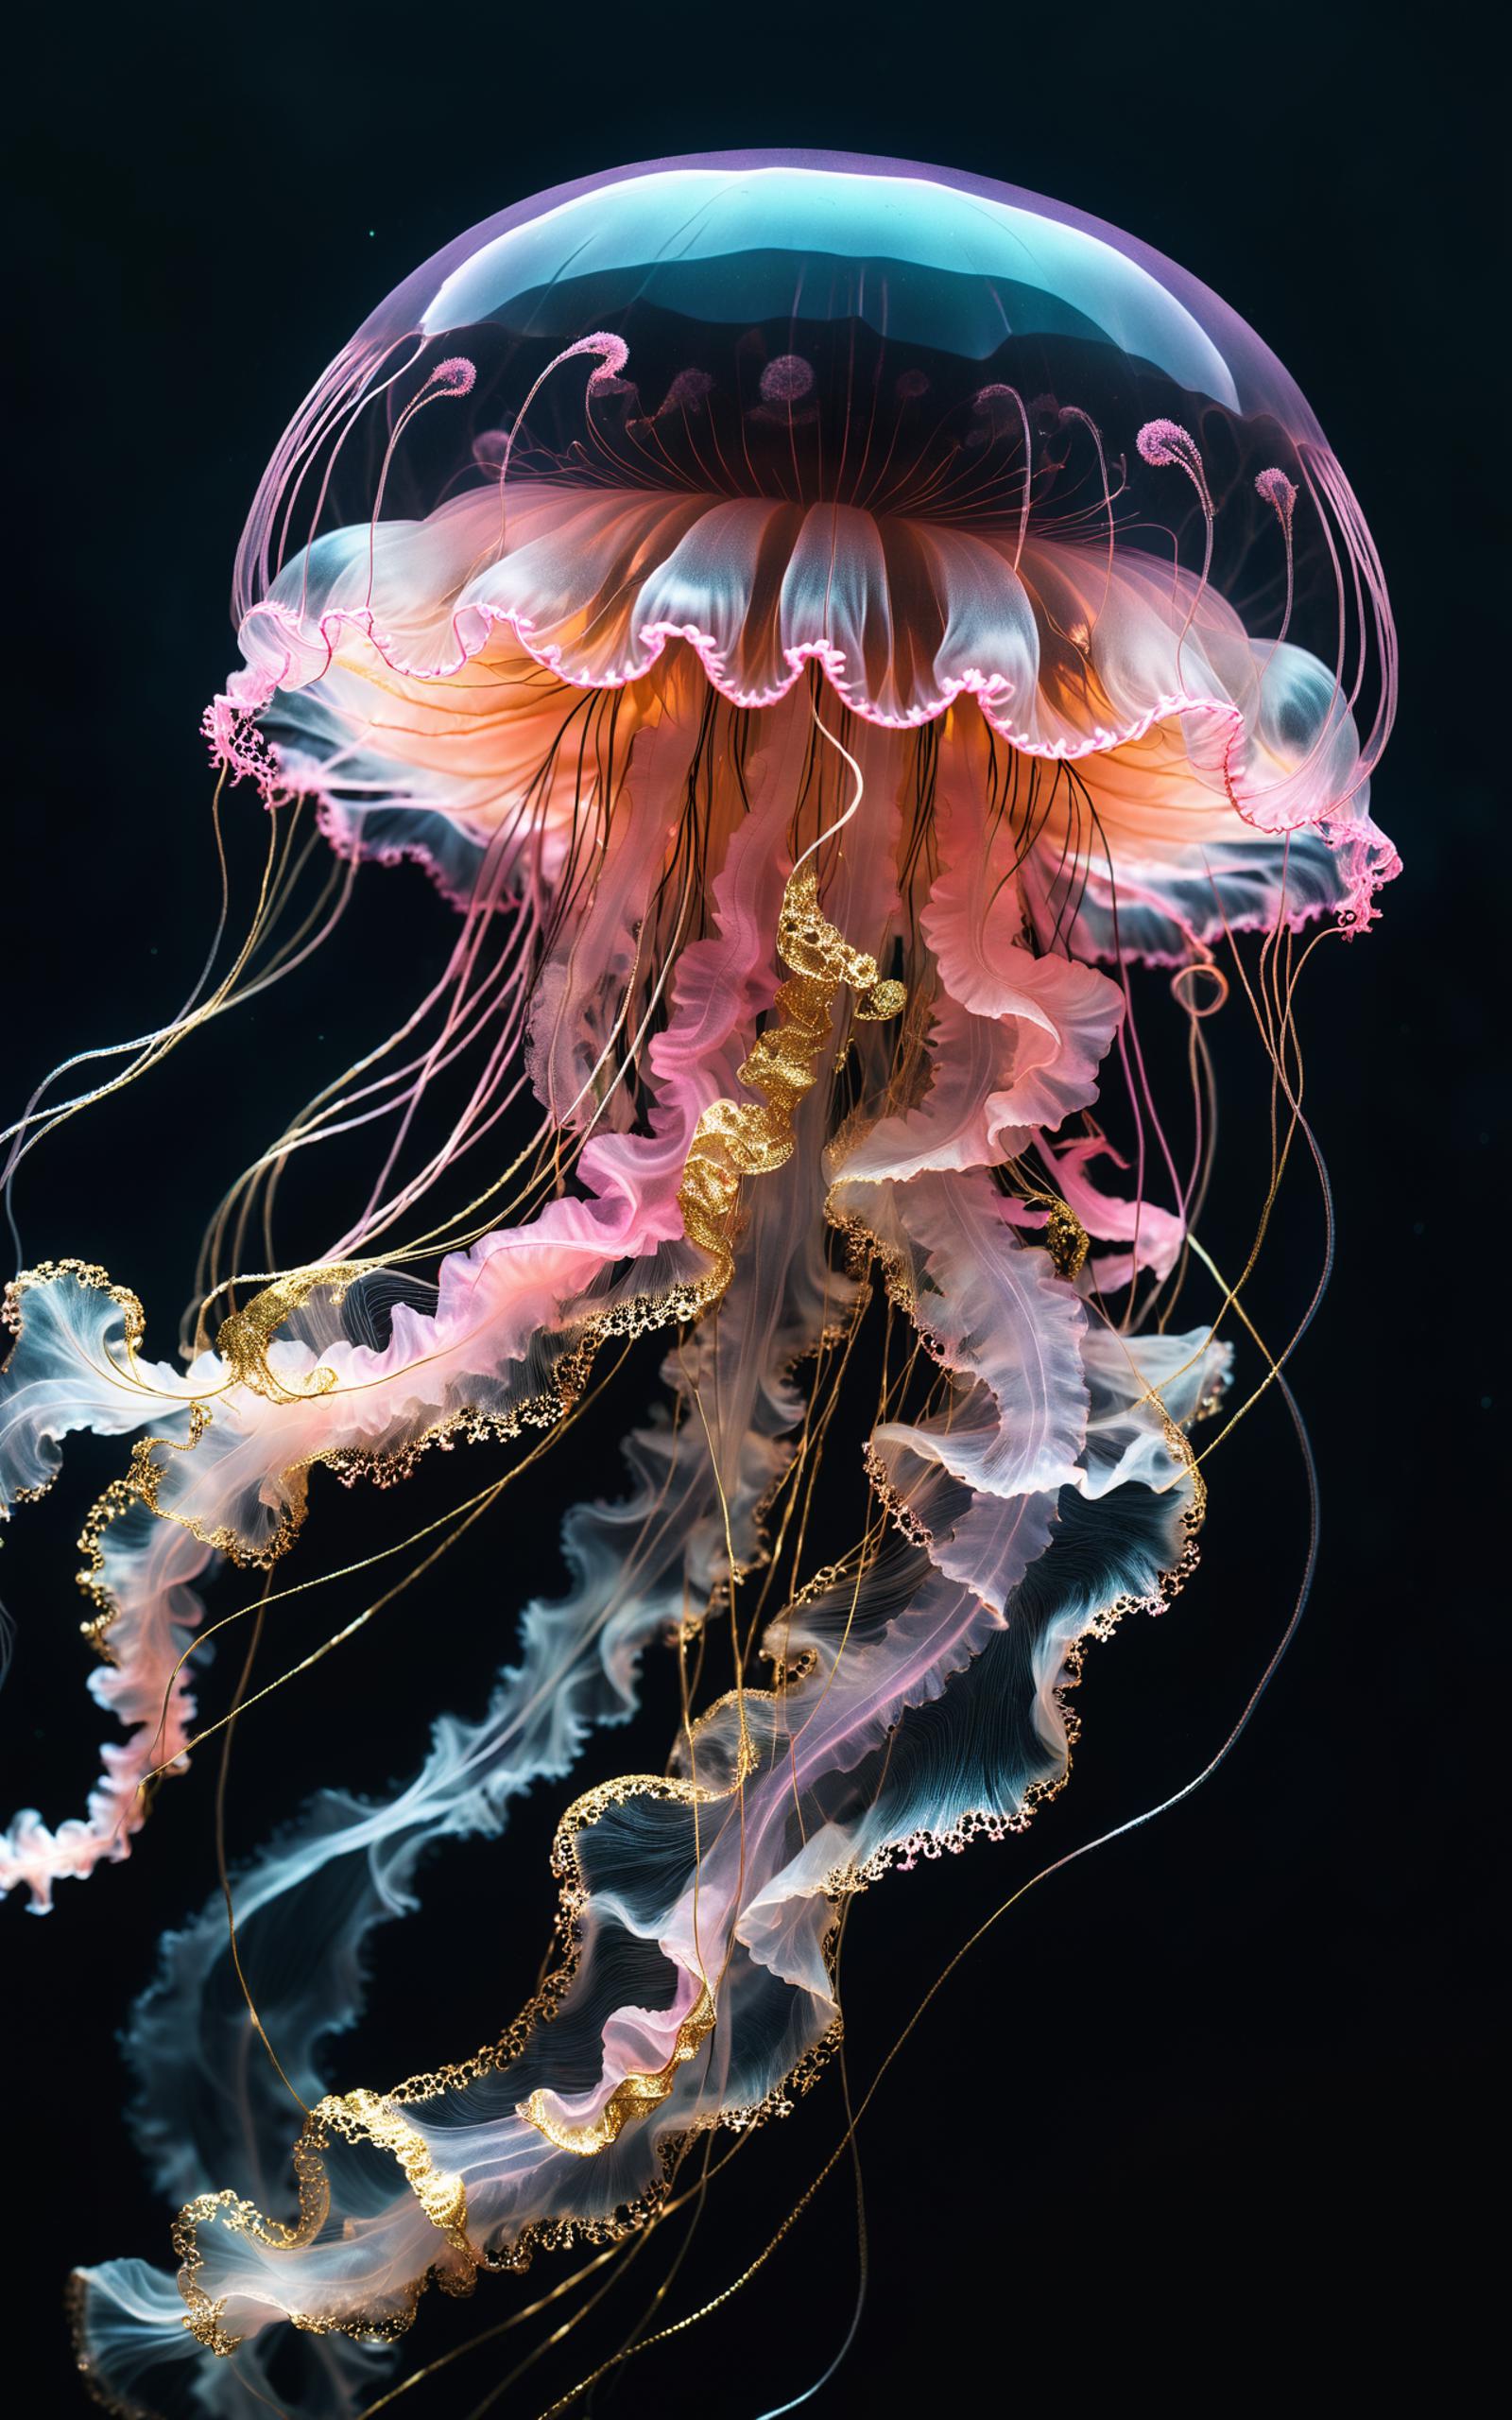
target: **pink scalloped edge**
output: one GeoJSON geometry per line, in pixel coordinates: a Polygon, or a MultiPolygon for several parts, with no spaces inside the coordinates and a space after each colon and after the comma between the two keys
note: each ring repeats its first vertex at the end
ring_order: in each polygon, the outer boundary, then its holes
{"type": "Polygon", "coordinates": [[[308,797],[315,801],[317,824],[336,856],[346,863],[374,862],[388,868],[405,862],[416,864],[426,875],[448,905],[462,914],[473,904],[472,891],[450,882],[441,862],[421,839],[394,839],[376,844],[366,842],[352,810],[315,781],[292,774],[278,761],[282,792],[308,797]]]}
{"type": "MultiPolygon", "coordinates": [[[[584,679],[566,665],[562,647],[535,638],[533,618],[520,611],[472,602],[450,616],[455,653],[430,664],[408,662],[368,608],[334,608],[321,615],[312,633],[288,608],[267,599],[253,608],[241,626],[242,640],[270,624],[280,636],[276,666],[246,663],[206,709],[201,725],[215,764],[254,784],[266,804],[289,787],[256,720],[294,670],[296,647],[323,649],[324,663],[296,686],[310,686],[331,670],[341,631],[355,631],[400,678],[444,683],[484,649],[494,628],[506,628],[533,661],[573,688],[613,691],[646,677],[675,638],[691,646],[713,687],[735,707],[761,711],[789,696],[809,661],[817,662],[827,682],[847,709],[878,728],[905,732],[939,718],[962,694],[973,697],[990,727],[1018,752],[1051,762],[1074,762],[1136,742],[1159,723],[1190,715],[1213,717],[1228,726],[1223,767],[1225,787],[1235,811],[1252,829],[1274,838],[1312,829],[1347,858],[1348,871],[1337,916],[1346,933],[1360,933],[1380,916],[1373,896],[1401,871],[1400,853],[1375,825],[1349,821],[1340,812],[1268,824],[1246,805],[1232,765],[1246,734],[1244,716],[1230,699],[1165,693],[1125,726],[1099,727],[1078,743],[1036,741],[995,710],[1012,698],[1010,677],[970,667],[902,714],[888,714],[846,681],[846,652],[820,639],[782,648],[790,678],[765,689],[747,690],[730,681],[726,658],[713,636],[696,624],[649,623],[637,632],[644,656],[599,678],[584,679]]],[[[1295,922],[1305,923],[1314,911],[1307,908],[1295,922]]]]}

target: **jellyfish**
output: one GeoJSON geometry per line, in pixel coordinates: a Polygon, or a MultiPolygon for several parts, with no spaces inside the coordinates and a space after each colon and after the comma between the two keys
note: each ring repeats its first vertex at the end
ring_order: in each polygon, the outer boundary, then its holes
{"type": "MultiPolygon", "coordinates": [[[[143,1304],[105,1270],[65,1258],[21,1270],[6,1294],[0,1482],[7,1515],[52,1484],[71,1434],[119,1440],[120,1468],[82,1535],[94,1700],[113,1726],[83,1814],[19,1813],[0,1840],[0,1881],[45,1910],[64,1881],[171,1845],[174,1785],[227,1710],[200,1698],[207,1591],[311,1554],[330,1476],[360,1491],[462,1443],[487,1477],[460,1520],[548,1451],[634,1339],[662,1339],[654,1399],[561,1530],[568,1590],[518,1608],[517,1643],[476,1720],[437,1711],[423,1765],[385,1798],[329,1784],[235,1876],[236,1933],[220,1895],[170,1938],[127,2034],[144,2150],[179,2215],[173,2272],[118,2259],[76,2276],[79,2363],[116,2406],[163,2412],[362,2411],[433,2286],[453,2296],[563,2247],[627,2242],[673,2204],[691,2144],[790,2113],[842,2038],[838,1920],[856,1893],[948,1850],[1019,1834],[1068,1776],[1080,1661],[1131,1610],[1160,1611],[1193,1570],[1208,1488],[1200,1433],[1247,1352],[1246,1389],[1276,1376],[1199,1230],[1214,1144],[1204,1027],[1244,979],[1265,1039],[1281,1130],[1297,1131],[1292,971],[1310,933],[1363,934],[1400,859],[1368,813],[1396,682],[1381,562],[1346,476],[1292,377],[1218,297],[1139,242],[1071,208],[957,171],[845,156],[753,152],[620,168],[507,208],[418,268],[346,344],[293,419],[256,493],[235,568],[239,664],[204,719],[219,780],[275,837],[313,815],[343,883],[365,862],[418,861],[455,920],[446,966],[360,1063],[311,1098],[214,1210],[180,1357],[152,1357],[143,1304]],[[537,1992],[483,2047],[380,2088],[332,2070],[362,1996],[364,1943],[417,1902],[422,1851],[469,1833],[499,1838],[521,1792],[558,1789],[557,1940],[537,1992]],[[367,1195],[281,1266],[274,1199],[288,1167],[341,1136],[369,1150],[367,1195]],[[621,1773],[607,1736],[642,1702],[666,1709],[663,1768],[621,1773]]],[[[212,1036],[249,981],[247,954],[129,1063],[212,1036]]],[[[398,1649],[406,1692],[441,1685],[423,1621],[398,1649]]],[[[9,1136],[10,1174],[47,1131],[39,1098],[9,1136]]]]}

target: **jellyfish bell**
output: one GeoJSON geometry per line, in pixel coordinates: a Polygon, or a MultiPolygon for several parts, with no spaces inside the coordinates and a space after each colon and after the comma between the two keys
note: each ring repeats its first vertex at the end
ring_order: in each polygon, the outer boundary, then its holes
{"type": "Polygon", "coordinates": [[[109,2393],[221,2409],[210,2354],[260,2392],[284,2321],[320,2342],[311,2410],[349,2410],[357,2345],[404,2333],[432,2276],[455,2291],[578,2233],[614,2240],[663,2205],[690,2141],[786,2111],[839,2036],[836,1909],[891,1868],[1022,1827],[1067,1774],[1080,1656],[1130,1608],[1160,1609],[1190,1571],[1207,1489],[1189,1434],[1228,1379],[1222,1289],[1177,1324],[1214,1138],[1184,1052],[1173,1108],[1141,1039],[1137,961],[1165,964],[1194,1063],[1240,932],[1366,926],[1397,857],[1368,816],[1368,782],[1390,723],[1395,655],[1380,567],[1346,478],[1288,373],[1222,302],[1167,261],[1085,216],[980,179],[895,163],[767,153],[657,164],[567,186],[487,221],[420,269],[359,330],[296,416],[258,493],[236,570],[242,665],[206,717],[215,753],[280,813],[309,799],[343,857],[418,857],[461,911],[447,973],[347,1089],[297,1120],[252,1171],[365,1120],[390,1136],[368,1199],[297,1265],[210,1288],[186,1370],[146,1359],[142,1305],[78,1262],[26,1272],[9,1296],[0,1476],[11,1501],[48,1483],[71,1430],[134,1437],[129,1470],[88,1534],[106,1702],[128,1726],[86,1820],[12,1826],[0,1872],[35,1894],[125,1851],[145,1812],[141,1786],[194,1749],[198,1585],[220,1559],[271,1566],[301,1532],[314,1472],[401,1477],[432,1443],[528,1443],[567,1425],[610,1340],[665,1328],[664,1401],[629,1439],[625,1490],[568,1513],[566,1595],[524,1609],[519,1651],[476,1722],[438,1721],[423,1769],[387,1803],[326,1790],[244,1876],[234,1973],[220,1900],[172,1940],[130,2038],[154,2158],[183,2203],[176,2282],[134,2262],[86,2273],[80,2357],[109,2393]],[[570,1803],[556,1841],[566,1957],[492,2047],[388,2090],[326,2090],[324,2043],[355,2014],[367,1932],[404,1909],[430,1841],[501,1827],[519,1790],[570,1772],[670,1641],[681,1709],[664,1773],[599,1780],[570,1803]],[[857,1537],[815,1568],[804,1508],[849,1432],[857,1537]],[[266,2219],[242,2195],[280,2168],[288,2079],[305,2105],[297,2219],[266,2219]],[[281,2066],[249,2058],[240,1979],[261,1963],[260,2017],[281,2066]],[[876,1418],[854,1434],[851,1351],[876,1363],[876,1418]]]}
{"type": "Polygon", "coordinates": [[[1380,568],[1357,506],[1314,414],[1282,365],[1218,298],[1146,247],[1083,215],[977,177],[864,159],[738,154],[631,168],[561,188],[472,230],[415,274],[365,323],[295,420],[263,484],[241,550],[236,589],[247,664],[216,711],[217,743],[233,753],[239,719],[260,715],[285,779],[318,788],[340,845],[381,848],[405,816],[411,841],[457,878],[518,788],[514,746],[560,710],[560,691],[536,682],[489,750],[476,725],[480,666],[644,700],[696,658],[707,683],[736,705],[772,707],[816,660],[844,705],[882,728],[909,730],[972,697],[988,733],[1028,759],[1073,765],[1102,840],[1056,809],[1046,828],[1083,889],[1081,945],[1108,950],[1112,881],[1126,881],[1125,950],[1171,956],[1222,925],[1335,910],[1358,924],[1396,860],[1368,818],[1368,777],[1389,726],[1394,657],[1380,568]],[[528,395],[504,497],[487,433],[513,425],[528,395]],[[448,403],[435,365],[446,354],[476,365],[466,397],[448,403]],[[615,371],[576,351],[601,334],[615,340],[615,371]],[[398,679],[404,704],[372,696],[398,679]]]}

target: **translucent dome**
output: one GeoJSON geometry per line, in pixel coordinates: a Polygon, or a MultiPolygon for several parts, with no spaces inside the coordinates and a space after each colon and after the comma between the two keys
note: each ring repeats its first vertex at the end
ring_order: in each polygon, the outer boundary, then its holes
{"type": "MultiPolygon", "coordinates": [[[[1327,445],[1287,371],[1221,300],[1172,263],[1104,223],[1036,196],[957,172],[835,154],[726,154],[621,169],[549,191],[483,222],[432,257],[368,319],[294,424],[260,494],[244,553],[240,605],[261,594],[287,534],[276,527],[291,462],[328,431],[335,400],[378,376],[390,399],[383,434],[447,353],[465,354],[477,373],[467,412],[485,470],[497,466],[486,439],[512,419],[546,362],[593,331],[619,336],[627,355],[594,434],[622,456],[624,474],[656,483],[696,465],[718,489],[762,493],[781,481],[814,499],[905,498],[927,511],[961,509],[945,466],[981,474],[1005,511],[1027,475],[1036,510],[1051,486],[1085,488],[1088,463],[1062,478],[1073,445],[1059,425],[1068,407],[1097,424],[1125,480],[1137,476],[1136,431],[1150,419],[1182,414],[1211,438],[1225,425],[1234,453],[1327,445]],[[1033,422],[1027,462],[1022,424],[995,388],[1009,385],[1033,422]]],[[[412,443],[389,509],[427,509],[456,477],[455,415],[429,449],[412,443]]],[[[581,441],[580,394],[541,396],[531,417],[538,442],[581,441]]],[[[371,430],[336,484],[360,490],[373,456],[371,430]]],[[[1189,503],[1167,499],[1157,520],[1186,519],[1189,503]]]]}

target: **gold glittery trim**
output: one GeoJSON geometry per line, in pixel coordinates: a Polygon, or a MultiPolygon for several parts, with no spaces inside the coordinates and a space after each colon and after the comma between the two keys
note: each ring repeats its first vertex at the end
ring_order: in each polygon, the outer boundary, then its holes
{"type": "Polygon", "coordinates": [[[862,1465],[870,1488],[896,1529],[914,1546],[928,1551],[934,1546],[934,1534],[906,1497],[893,1485],[885,1461],[873,1443],[868,1441],[862,1453],[862,1465]]]}
{"type": "Polygon", "coordinates": [[[322,2103],[331,2123],[352,2139],[366,2138],[393,2153],[431,2223],[471,2262],[473,2257],[466,2233],[467,2214],[466,2187],[460,2176],[438,2169],[420,2133],[405,2120],[388,2100],[360,2088],[322,2103]]]}
{"type": "MultiPolygon", "coordinates": [[[[855,1212],[835,1206],[835,1188],[832,1188],[823,1206],[826,1223],[844,1238],[848,1274],[863,1279],[873,1262],[879,1270],[887,1300],[909,1318],[926,1345],[929,1340],[919,1319],[916,1295],[903,1255],[868,1227],[855,1212]]],[[[838,1183],[845,1183],[843,1169],[838,1183]]]]}
{"type": "Polygon", "coordinates": [[[1024,1204],[1045,1208],[1048,1214],[1044,1235],[1049,1256],[1058,1275],[1072,1282],[1079,1276],[1086,1262],[1090,1247],[1089,1233],[1064,1198],[1051,1191],[1028,1190],[1017,1196],[1024,1204]]]}
{"type": "Polygon", "coordinates": [[[115,1599],[104,1582],[103,1534],[110,1524],[139,1504],[161,1518],[158,1497],[168,1466],[153,1461],[154,1449],[161,1444],[173,1454],[192,1451],[198,1443],[211,1416],[203,1405],[193,1401],[189,1407],[189,1434],[183,1442],[155,1435],[140,1439],[133,1447],[126,1474],[111,1482],[90,1511],[77,1543],[86,1562],[77,1576],[77,1585],[96,1611],[80,1627],[83,1635],[106,1663],[117,1662],[107,1634],[120,1613],[115,1599]]]}
{"type": "Polygon", "coordinates": [[[112,1282],[104,1268],[74,1257],[44,1261],[9,1280],[0,1298],[0,1326],[19,1338],[23,1322],[21,1302],[27,1290],[70,1277],[88,1288],[108,1294],[123,1309],[126,1345],[129,1357],[133,1355],[145,1333],[145,1314],[139,1298],[129,1289],[112,1282]]]}
{"type": "Polygon", "coordinates": [[[692,2059],[714,2028],[715,2016],[709,1986],[704,1983],[689,2014],[680,2021],[670,2056],[660,2069],[652,2071],[630,2070],[611,2092],[597,2118],[582,2125],[563,2124],[549,2115],[546,2093],[538,2088],[515,2112],[558,2149],[580,2156],[591,2156],[612,2144],[626,2126],[647,2115],[671,2096],[679,2068],[692,2059]]]}
{"type": "Polygon", "coordinates": [[[228,1384],[244,1384],[252,1392],[274,1403],[288,1403],[329,1392],[338,1383],[335,1372],[319,1366],[295,1385],[279,1378],[268,1365],[267,1352],[279,1327],[320,1288],[330,1288],[334,1300],[340,1304],[352,1283],[364,1272],[358,1264],[312,1265],[282,1275],[254,1296],[242,1311],[231,1313],[216,1331],[215,1351],[228,1368],[228,1384]]]}

